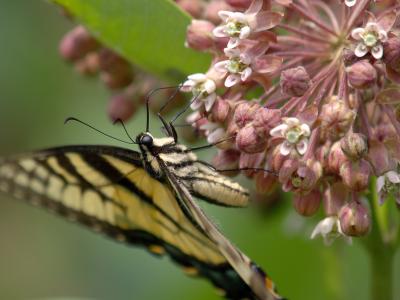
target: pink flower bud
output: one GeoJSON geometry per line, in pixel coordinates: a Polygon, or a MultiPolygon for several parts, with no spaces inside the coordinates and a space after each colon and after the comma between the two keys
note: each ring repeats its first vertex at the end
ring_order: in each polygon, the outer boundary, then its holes
{"type": "Polygon", "coordinates": [[[272,151],[269,152],[269,155],[267,155],[268,161],[268,165],[270,166],[271,170],[277,173],[280,171],[286,159],[287,159],[291,156],[282,155],[280,149],[280,145],[278,146],[273,148],[272,151]]]}
{"type": "Polygon", "coordinates": [[[362,158],[367,154],[368,150],[368,146],[366,137],[362,134],[358,133],[348,133],[347,135],[340,140],[340,144],[343,151],[351,160],[358,160],[362,158]]]}
{"type": "Polygon", "coordinates": [[[130,119],[135,112],[137,108],[132,99],[128,96],[124,94],[119,94],[112,97],[108,105],[108,114],[111,120],[114,121],[119,119],[123,121],[130,119]]]}
{"type": "Polygon", "coordinates": [[[369,232],[371,224],[370,216],[368,210],[361,202],[357,201],[351,201],[343,206],[340,211],[339,214],[340,225],[343,233],[349,236],[353,236],[357,237],[366,235],[369,232]]]}
{"type": "Polygon", "coordinates": [[[260,107],[256,112],[254,118],[253,125],[256,130],[257,134],[263,137],[266,137],[270,135],[269,132],[280,123],[281,119],[281,111],[278,109],[269,109],[264,107],[260,107]]]}
{"type": "Polygon", "coordinates": [[[400,67],[400,38],[396,36],[388,39],[388,40],[384,45],[384,51],[383,61],[392,68],[397,71],[399,71],[400,67]]]}
{"type": "Polygon", "coordinates": [[[296,194],[294,195],[293,204],[295,209],[300,215],[307,216],[311,216],[315,214],[318,210],[320,206],[321,200],[321,194],[318,190],[314,190],[306,194],[296,194]]]}
{"type": "Polygon", "coordinates": [[[348,161],[347,157],[344,153],[341,147],[340,142],[335,142],[337,143],[334,143],[329,152],[327,164],[327,168],[329,172],[337,174],[339,174],[340,170],[340,168],[344,163],[348,161]]]}
{"type": "Polygon", "coordinates": [[[247,126],[239,130],[239,131],[236,137],[236,145],[238,148],[240,150],[247,153],[256,153],[260,152],[265,149],[266,145],[266,143],[265,139],[259,136],[256,132],[255,128],[251,125],[247,125],[247,126]]]}
{"type": "Polygon", "coordinates": [[[101,79],[107,87],[114,90],[119,89],[126,87],[132,83],[133,79],[133,75],[131,72],[119,74],[108,73],[106,72],[102,72],[101,75],[101,79]]]}
{"type": "Polygon", "coordinates": [[[310,78],[307,72],[304,67],[300,66],[298,67],[289,69],[282,71],[281,76],[280,82],[282,93],[290,96],[299,97],[303,95],[307,91],[310,86],[311,82],[310,78]]]}
{"type": "Polygon", "coordinates": [[[216,102],[214,104],[211,110],[211,118],[213,122],[223,123],[226,119],[231,111],[229,102],[226,100],[219,98],[218,98],[216,102]]]}
{"type": "Polygon", "coordinates": [[[213,36],[212,35],[212,31],[215,27],[211,22],[203,20],[192,20],[191,24],[188,26],[186,40],[186,45],[191,48],[200,51],[204,51],[210,49],[214,44],[213,36]]]}
{"type": "Polygon", "coordinates": [[[223,0],[213,0],[208,3],[205,10],[204,14],[204,18],[210,21],[215,24],[219,24],[221,23],[221,19],[219,15],[218,14],[219,11],[230,11],[233,9],[223,0]]]}
{"type": "Polygon", "coordinates": [[[313,189],[316,185],[322,173],[318,171],[318,169],[300,162],[296,159],[286,159],[283,165],[279,172],[279,180],[282,184],[283,191],[308,192],[313,189]]]}
{"type": "Polygon", "coordinates": [[[225,0],[226,3],[233,7],[237,9],[241,9],[243,10],[247,9],[250,5],[252,1],[253,0],[225,0]]]}
{"type": "Polygon", "coordinates": [[[236,107],[234,114],[234,120],[236,124],[239,128],[242,128],[250,122],[255,118],[255,114],[256,112],[260,107],[258,104],[254,103],[245,102],[240,104],[236,107]]]}
{"type": "Polygon", "coordinates": [[[127,69],[128,70],[132,68],[129,62],[119,55],[110,49],[104,48],[99,52],[99,61],[100,69],[108,73],[114,73],[112,74],[121,73],[125,73],[127,69]]]}
{"type": "Polygon", "coordinates": [[[87,54],[84,58],[75,63],[75,68],[77,71],[79,73],[86,76],[91,76],[97,74],[99,70],[99,57],[97,52],[87,54]]]}
{"type": "MultiPolygon", "coordinates": [[[[213,159],[213,164],[217,169],[222,170],[233,169],[238,168],[239,164],[240,152],[236,150],[232,149],[228,149],[226,150],[219,150],[217,154],[213,159]]],[[[224,175],[226,175],[225,172],[224,175]]]]}
{"type": "Polygon", "coordinates": [[[377,140],[371,140],[368,155],[369,160],[374,167],[375,170],[377,174],[381,174],[388,170],[389,168],[389,157],[390,159],[389,153],[387,149],[383,143],[377,140]]]}
{"type": "Polygon", "coordinates": [[[264,172],[261,171],[256,173],[255,178],[256,188],[257,192],[261,193],[265,195],[270,195],[275,192],[278,186],[277,176],[264,172]]]}
{"type": "Polygon", "coordinates": [[[347,48],[345,48],[344,50],[343,48],[342,55],[345,66],[348,66],[353,64],[359,60],[359,58],[355,55],[354,50],[347,48]]]}
{"type": "Polygon", "coordinates": [[[348,161],[343,164],[340,168],[340,174],[342,178],[344,184],[351,190],[359,192],[364,190],[368,187],[369,179],[371,173],[371,169],[369,164],[366,160],[362,159],[358,161],[348,161]]]}
{"type": "Polygon", "coordinates": [[[324,195],[323,199],[324,207],[325,214],[328,216],[336,216],[339,212],[339,211],[348,198],[349,192],[348,188],[341,182],[336,182],[331,185],[324,191],[324,195]]]}
{"type": "Polygon", "coordinates": [[[364,89],[369,88],[376,82],[377,76],[377,72],[375,68],[370,64],[368,60],[361,60],[346,68],[347,76],[348,76],[348,80],[351,86],[358,89],[364,89]]]}
{"type": "Polygon", "coordinates": [[[177,5],[182,9],[195,18],[200,18],[203,10],[203,5],[202,1],[198,0],[176,0],[177,5]]]}
{"type": "Polygon", "coordinates": [[[346,106],[346,104],[341,100],[334,96],[330,100],[329,102],[323,105],[319,118],[321,126],[321,135],[322,139],[335,141],[344,135],[348,131],[354,120],[355,116],[355,112],[346,106]]]}
{"type": "Polygon", "coordinates": [[[60,44],[59,49],[61,56],[68,60],[73,61],[83,57],[90,52],[97,50],[99,46],[99,44],[90,34],[83,26],[76,27],[65,35],[60,44]]]}
{"type": "Polygon", "coordinates": [[[239,161],[239,168],[242,169],[246,169],[248,168],[249,170],[245,170],[243,171],[246,176],[250,176],[254,175],[257,171],[258,170],[251,170],[253,168],[260,168],[265,156],[265,155],[262,151],[262,153],[249,154],[245,153],[241,153],[239,161]]]}
{"type": "Polygon", "coordinates": [[[315,158],[320,162],[322,167],[324,168],[326,167],[328,163],[328,159],[331,147],[331,143],[329,142],[330,141],[326,142],[321,146],[316,149],[315,154],[315,158]]]}

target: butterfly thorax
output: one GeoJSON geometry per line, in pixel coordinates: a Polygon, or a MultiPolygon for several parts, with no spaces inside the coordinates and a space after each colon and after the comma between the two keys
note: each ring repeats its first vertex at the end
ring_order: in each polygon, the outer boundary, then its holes
{"type": "Polygon", "coordinates": [[[188,151],[187,147],[176,143],[172,137],[154,138],[150,133],[146,132],[138,135],[135,141],[138,143],[143,159],[143,163],[146,170],[155,178],[160,179],[164,177],[163,166],[168,165],[185,163],[197,160],[197,157],[192,152],[188,151]]]}

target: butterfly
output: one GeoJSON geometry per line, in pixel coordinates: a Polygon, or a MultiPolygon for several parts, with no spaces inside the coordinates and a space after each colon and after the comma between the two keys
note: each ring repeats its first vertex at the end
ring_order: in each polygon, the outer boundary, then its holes
{"type": "Polygon", "coordinates": [[[193,197],[194,196],[218,205],[240,207],[245,206],[249,200],[248,191],[210,167],[207,163],[200,161],[192,150],[177,142],[177,135],[172,123],[168,123],[159,115],[169,136],[155,139],[148,130],[149,125],[147,120],[146,130],[131,141],[139,146],[140,152],[113,146],[83,145],[58,147],[15,156],[0,158],[0,191],[49,210],[67,219],[84,225],[117,241],[137,246],[143,246],[156,255],[166,254],[189,274],[207,278],[229,299],[245,299],[276,300],[282,298],[277,292],[271,279],[254,263],[228,240],[205,214],[193,197]]]}

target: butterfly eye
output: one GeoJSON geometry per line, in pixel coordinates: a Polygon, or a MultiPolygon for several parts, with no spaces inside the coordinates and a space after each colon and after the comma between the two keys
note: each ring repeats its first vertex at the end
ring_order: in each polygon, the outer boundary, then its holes
{"type": "Polygon", "coordinates": [[[147,146],[151,146],[153,143],[153,138],[151,136],[147,135],[143,135],[140,140],[140,143],[147,146]]]}

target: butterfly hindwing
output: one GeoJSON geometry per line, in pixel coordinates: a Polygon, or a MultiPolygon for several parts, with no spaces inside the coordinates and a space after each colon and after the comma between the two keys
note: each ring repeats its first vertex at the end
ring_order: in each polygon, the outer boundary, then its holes
{"type": "MultiPolygon", "coordinates": [[[[206,215],[192,197],[191,194],[181,182],[180,178],[170,171],[164,166],[165,171],[171,185],[175,191],[178,199],[184,203],[181,205],[185,207],[187,212],[191,215],[191,219],[214,241],[218,248],[228,261],[232,267],[246,283],[251,289],[256,299],[269,300],[283,299],[276,292],[274,284],[261,269],[256,266],[248,257],[231,243],[219,230],[216,226],[206,215]]],[[[225,182],[224,178],[220,177],[220,182],[225,182]]],[[[214,189],[215,193],[219,189],[214,189]]],[[[223,188],[225,187],[223,186],[218,188],[223,188]]]]}
{"type": "Polygon", "coordinates": [[[254,298],[253,292],[232,267],[218,247],[184,212],[171,187],[167,184],[150,176],[143,167],[139,152],[108,146],[69,146],[46,150],[30,154],[0,160],[0,191],[13,195],[17,198],[28,201],[35,205],[44,207],[70,220],[78,222],[96,231],[101,232],[118,241],[144,246],[156,254],[167,254],[190,274],[204,276],[225,292],[226,296],[231,299],[254,298]]]}

